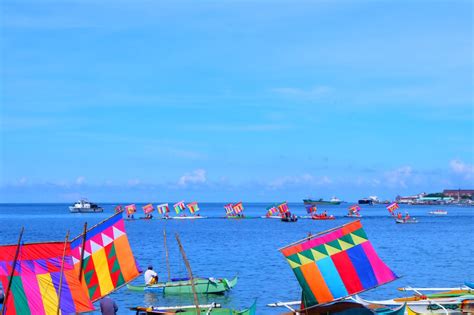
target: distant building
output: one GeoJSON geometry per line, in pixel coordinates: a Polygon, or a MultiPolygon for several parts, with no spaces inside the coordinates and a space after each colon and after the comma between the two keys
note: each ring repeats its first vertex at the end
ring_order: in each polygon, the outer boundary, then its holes
{"type": "Polygon", "coordinates": [[[425,193],[421,193],[421,194],[409,196],[397,196],[396,199],[397,202],[403,204],[414,204],[420,198],[424,197],[427,194],[425,193]]]}
{"type": "Polygon", "coordinates": [[[460,199],[464,196],[469,196],[472,200],[472,198],[474,194],[474,190],[468,190],[464,189],[452,190],[445,189],[443,192],[444,195],[450,197],[458,199],[460,199]]]}

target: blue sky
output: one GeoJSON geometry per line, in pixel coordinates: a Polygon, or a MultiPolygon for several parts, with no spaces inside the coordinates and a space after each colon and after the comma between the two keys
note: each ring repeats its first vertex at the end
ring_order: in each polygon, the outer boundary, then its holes
{"type": "Polygon", "coordinates": [[[69,202],[83,196],[95,201],[157,201],[166,200],[229,201],[298,201],[307,196],[353,200],[371,195],[393,199],[396,195],[474,187],[473,62],[472,1],[199,1],[26,1],[2,1],[1,32],[1,125],[0,202],[69,202]]]}

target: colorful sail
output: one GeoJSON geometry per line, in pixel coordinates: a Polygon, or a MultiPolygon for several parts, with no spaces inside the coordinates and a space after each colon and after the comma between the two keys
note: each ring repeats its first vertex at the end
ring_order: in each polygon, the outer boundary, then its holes
{"type": "Polygon", "coordinates": [[[289,208],[286,202],[282,202],[284,203],[280,203],[277,207],[278,211],[282,214],[283,214],[289,211],[289,208]]]}
{"type": "Polygon", "coordinates": [[[178,214],[183,210],[185,209],[185,205],[184,201],[181,201],[173,205],[173,207],[176,213],[178,214]]]}
{"type": "Polygon", "coordinates": [[[399,278],[378,256],[363,229],[362,224],[357,220],[312,238],[308,238],[280,249],[293,270],[303,290],[303,296],[306,307],[326,303],[359,293],[399,278]]]}
{"type": "Polygon", "coordinates": [[[241,214],[239,213],[243,212],[244,208],[242,202],[239,202],[235,204],[232,207],[232,208],[235,214],[241,214]]]}
{"type": "Polygon", "coordinates": [[[224,208],[226,212],[227,217],[228,216],[232,216],[234,215],[233,204],[231,203],[224,205],[224,208]]]}
{"type": "Polygon", "coordinates": [[[271,207],[267,207],[267,212],[266,216],[271,216],[275,214],[277,211],[278,213],[278,209],[274,206],[269,206],[271,207]]]}
{"type": "Polygon", "coordinates": [[[164,203],[166,204],[161,204],[157,206],[157,210],[160,214],[164,214],[169,213],[169,207],[168,203],[164,203]]]}
{"type": "MultiPolygon", "coordinates": [[[[97,300],[113,291],[117,288],[136,278],[141,273],[137,265],[129,243],[121,213],[119,213],[93,227],[86,232],[86,237],[83,258],[83,268],[81,280],[87,285],[89,297],[93,301],[97,300]]],[[[82,234],[71,242],[72,259],[77,275],[80,273],[82,248],[84,238],[82,234]]]]}
{"type": "Polygon", "coordinates": [[[394,215],[394,211],[398,209],[399,207],[399,205],[395,202],[394,202],[390,204],[386,207],[388,211],[389,211],[392,216],[394,215]]]}
{"type": "Polygon", "coordinates": [[[123,207],[121,205],[117,205],[114,209],[116,214],[117,213],[118,213],[123,211],[123,207]]]}
{"type": "Polygon", "coordinates": [[[308,214],[315,213],[317,212],[317,208],[316,205],[315,205],[307,204],[309,205],[305,205],[305,207],[307,211],[308,214]]]}
{"type": "Polygon", "coordinates": [[[136,205],[134,204],[129,205],[125,206],[126,211],[127,215],[133,215],[136,211],[136,205]]]}
{"type": "Polygon", "coordinates": [[[190,202],[187,206],[190,212],[190,213],[194,214],[196,212],[200,210],[198,206],[197,202],[192,202],[191,204],[190,202]]]}
{"type": "Polygon", "coordinates": [[[355,214],[357,214],[360,210],[361,209],[360,206],[356,205],[352,205],[354,206],[349,207],[349,212],[355,214]]]}
{"type": "Polygon", "coordinates": [[[142,207],[142,208],[145,214],[149,214],[154,211],[154,208],[152,204],[148,204],[142,207]]]}
{"type": "MultiPolygon", "coordinates": [[[[24,244],[20,246],[18,258],[16,262],[10,290],[8,296],[5,314],[19,315],[40,314],[57,314],[57,309],[59,304],[61,314],[72,314],[93,311],[94,308],[87,294],[86,288],[80,283],[76,272],[73,267],[70,244],[66,242],[66,251],[64,242],[51,242],[47,243],[24,244]],[[63,271],[61,276],[61,265],[63,265],[63,271]]],[[[5,291],[8,286],[17,247],[16,245],[0,246],[0,281],[5,291]]]]}

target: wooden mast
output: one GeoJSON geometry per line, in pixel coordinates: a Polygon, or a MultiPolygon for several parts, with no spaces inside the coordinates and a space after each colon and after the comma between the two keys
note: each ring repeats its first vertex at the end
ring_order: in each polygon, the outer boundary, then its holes
{"type": "Polygon", "coordinates": [[[80,268],[78,278],[80,283],[81,281],[82,283],[82,275],[83,271],[85,246],[86,240],[87,226],[87,222],[85,222],[84,227],[82,243],[81,250],[80,268]]]}
{"type": "Polygon", "coordinates": [[[191,267],[188,260],[187,259],[185,252],[180,241],[179,235],[175,234],[176,239],[178,243],[179,248],[186,266],[189,276],[192,288],[193,295],[196,308],[196,315],[200,315],[200,312],[199,303],[195,287],[194,280],[192,272],[191,267]]]}
{"type": "Polygon", "coordinates": [[[14,273],[19,253],[21,242],[22,236],[24,231],[24,227],[22,227],[17,244],[17,246],[14,258],[12,269],[10,276],[3,303],[1,313],[5,314],[7,302],[11,287],[14,273]]]}
{"type": "Polygon", "coordinates": [[[167,245],[167,240],[166,231],[165,229],[163,230],[164,236],[164,245],[166,258],[166,262],[168,275],[168,281],[170,281],[170,272],[169,257],[167,245]]]}
{"type": "Polygon", "coordinates": [[[69,237],[69,230],[68,230],[64,243],[63,253],[62,258],[60,273],[59,285],[58,292],[58,296],[57,315],[61,314],[60,313],[61,293],[62,291],[63,274],[64,270],[64,262],[66,251],[67,246],[69,237]]]}

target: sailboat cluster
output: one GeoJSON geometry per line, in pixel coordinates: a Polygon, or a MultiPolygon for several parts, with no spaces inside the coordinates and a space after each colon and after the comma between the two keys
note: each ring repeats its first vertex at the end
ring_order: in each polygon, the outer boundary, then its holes
{"type": "MultiPolygon", "coordinates": [[[[199,305],[199,294],[224,294],[237,285],[237,277],[229,280],[224,278],[206,278],[194,276],[178,236],[176,238],[188,272],[188,278],[173,279],[170,275],[165,230],[164,236],[168,270],[168,281],[139,285],[131,283],[142,272],[132,251],[125,228],[125,220],[121,217],[125,210],[129,215],[136,205],[128,205],[121,211],[91,228],[85,223],[83,233],[70,240],[68,232],[64,241],[39,243],[23,243],[23,228],[17,244],[0,246],[0,281],[5,291],[1,314],[73,314],[94,311],[93,303],[126,285],[129,290],[141,292],[159,291],[165,294],[194,295],[194,305],[174,306],[139,306],[131,308],[138,314],[229,314],[256,315],[256,303],[247,309],[240,311],[225,308],[215,303],[199,305]]],[[[301,288],[301,301],[276,303],[268,305],[285,307],[295,314],[338,314],[342,315],[375,314],[399,315],[436,314],[468,314],[474,307],[473,283],[457,288],[404,288],[415,292],[414,297],[379,301],[370,301],[360,298],[358,294],[395,280],[399,277],[381,260],[369,239],[359,219],[338,227],[312,235],[279,249],[291,268],[301,288]],[[422,290],[447,291],[433,294],[423,294],[422,290]]],[[[172,206],[178,214],[187,208],[193,214],[199,210],[197,203],[178,202],[172,206]]],[[[230,216],[243,213],[243,204],[239,202],[225,205],[226,213],[230,216]]],[[[287,203],[281,203],[269,208],[269,212],[289,213],[287,203]]],[[[169,204],[161,204],[156,207],[164,214],[169,212],[169,204]]],[[[154,208],[151,204],[143,207],[144,213],[151,213],[154,208]]],[[[389,209],[395,212],[397,206],[392,204],[389,209]]],[[[357,213],[358,208],[352,208],[352,214],[357,213]]]]}

